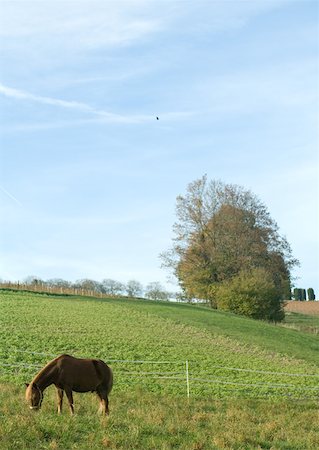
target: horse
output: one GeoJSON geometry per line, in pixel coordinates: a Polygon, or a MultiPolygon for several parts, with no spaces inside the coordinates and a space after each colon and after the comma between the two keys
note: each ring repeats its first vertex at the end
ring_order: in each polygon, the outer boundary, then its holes
{"type": "Polygon", "coordinates": [[[33,379],[30,383],[25,383],[26,387],[25,396],[31,410],[40,410],[42,402],[44,390],[49,386],[54,384],[57,390],[58,402],[58,414],[62,413],[63,394],[66,394],[68,400],[71,415],[74,415],[74,408],[72,391],[81,393],[88,392],[96,392],[100,400],[100,407],[99,411],[107,415],[109,414],[109,405],[108,396],[112,389],[113,383],[113,373],[111,368],[101,360],[95,359],[81,359],[65,354],[63,354],[49,362],[33,379]]]}

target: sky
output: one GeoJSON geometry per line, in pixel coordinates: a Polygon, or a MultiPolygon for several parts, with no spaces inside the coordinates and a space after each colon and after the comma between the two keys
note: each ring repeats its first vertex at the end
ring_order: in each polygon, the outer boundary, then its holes
{"type": "Polygon", "coordinates": [[[319,188],[318,184],[319,150],[318,2],[310,0],[258,0],[216,1],[212,0],[50,1],[0,1],[0,279],[18,281],[32,274],[43,279],[61,278],[73,281],[84,278],[101,279],[112,278],[122,282],[135,279],[144,285],[159,280],[168,290],[176,290],[177,286],[161,266],[160,253],[171,247],[177,195],[184,194],[189,183],[207,174],[208,179],[237,184],[251,190],[266,205],[282,236],[286,237],[301,265],[293,271],[296,287],[313,288],[319,298],[319,188]]]}

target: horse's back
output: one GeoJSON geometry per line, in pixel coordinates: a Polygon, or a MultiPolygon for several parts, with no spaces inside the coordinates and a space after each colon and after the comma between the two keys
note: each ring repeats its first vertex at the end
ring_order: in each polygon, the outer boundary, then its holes
{"type": "Polygon", "coordinates": [[[62,386],[64,384],[71,386],[74,391],[83,392],[90,391],[94,391],[101,385],[105,386],[108,392],[110,392],[112,385],[112,371],[102,360],[92,359],[84,359],[76,358],[72,356],[64,354],[56,358],[56,362],[59,374],[57,382],[62,386]]]}

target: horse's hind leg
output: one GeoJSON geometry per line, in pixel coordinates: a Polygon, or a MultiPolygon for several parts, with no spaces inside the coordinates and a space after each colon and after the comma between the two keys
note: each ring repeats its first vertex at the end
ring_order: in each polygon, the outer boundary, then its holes
{"type": "Polygon", "coordinates": [[[108,404],[109,404],[108,399],[106,392],[100,391],[98,391],[97,394],[100,399],[100,405],[99,412],[100,412],[106,415],[109,415],[109,411],[108,404]]]}
{"type": "Polygon", "coordinates": [[[58,414],[61,414],[62,411],[63,397],[64,392],[63,389],[57,388],[58,404],[58,414]]]}
{"type": "Polygon", "coordinates": [[[107,395],[106,394],[104,401],[104,411],[105,415],[109,415],[109,403],[107,395]]]}

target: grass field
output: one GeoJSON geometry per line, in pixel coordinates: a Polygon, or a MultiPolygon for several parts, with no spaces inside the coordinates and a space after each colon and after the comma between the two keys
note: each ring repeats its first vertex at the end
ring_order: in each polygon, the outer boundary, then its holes
{"type": "Polygon", "coordinates": [[[296,330],[317,335],[319,335],[319,315],[310,315],[309,313],[305,314],[301,313],[287,311],[285,314],[285,319],[282,326],[296,330]]]}
{"type": "Polygon", "coordinates": [[[203,449],[254,449],[261,448],[296,449],[319,448],[317,419],[318,382],[319,378],[318,339],[315,335],[214,311],[196,306],[123,299],[102,300],[77,297],[50,296],[32,293],[2,291],[0,302],[0,381],[1,385],[0,428],[0,448],[66,448],[203,449]],[[78,356],[99,357],[109,362],[115,373],[115,384],[110,398],[111,417],[106,420],[95,415],[99,403],[91,393],[75,396],[76,416],[70,419],[66,408],[61,418],[55,415],[55,395],[52,387],[47,390],[41,412],[34,414],[26,408],[23,399],[24,392],[23,381],[29,381],[42,366],[56,355],[67,352],[78,356]],[[186,397],[187,388],[185,366],[185,360],[189,360],[189,376],[190,398],[186,397]]]}
{"type": "Polygon", "coordinates": [[[109,449],[142,450],[146,449],[161,450],[179,449],[188,450],[220,449],[237,450],[275,449],[282,450],[314,450],[319,448],[318,405],[314,402],[271,401],[248,399],[235,400],[197,399],[186,399],[164,395],[157,395],[138,390],[127,393],[114,392],[111,398],[111,413],[108,419],[96,415],[97,405],[96,398],[91,394],[75,394],[76,414],[71,418],[66,410],[60,417],[54,412],[55,400],[53,389],[49,387],[41,411],[36,413],[27,409],[21,399],[22,393],[20,387],[12,384],[0,384],[0,448],[5,450],[26,449],[109,449]]]}

